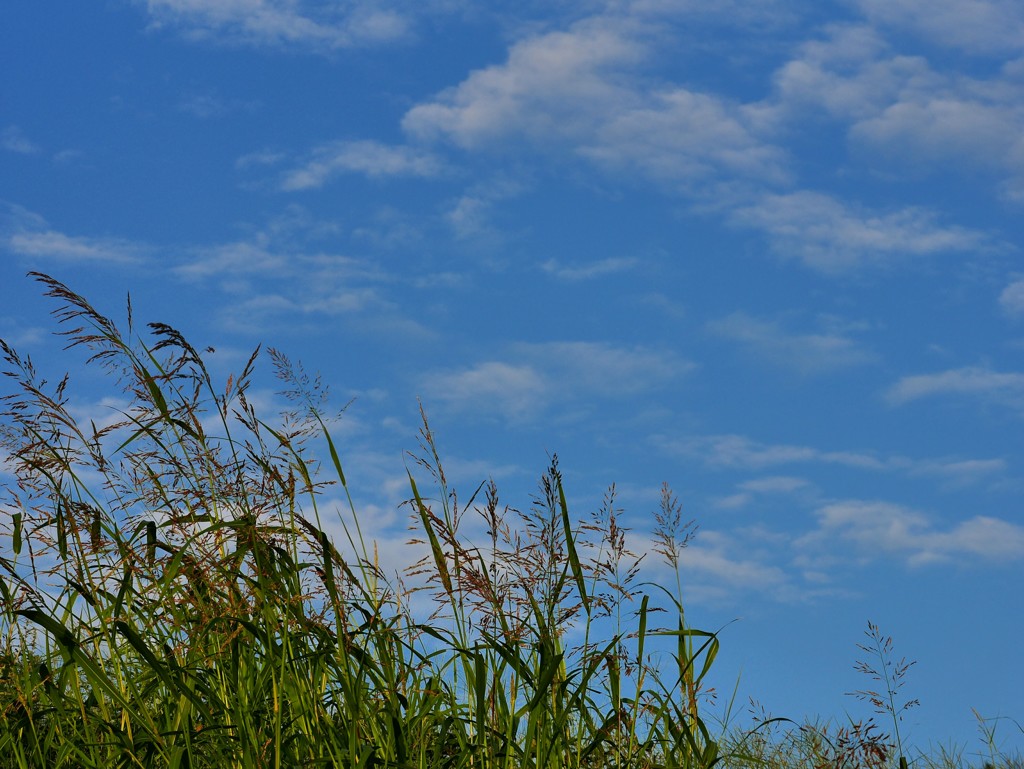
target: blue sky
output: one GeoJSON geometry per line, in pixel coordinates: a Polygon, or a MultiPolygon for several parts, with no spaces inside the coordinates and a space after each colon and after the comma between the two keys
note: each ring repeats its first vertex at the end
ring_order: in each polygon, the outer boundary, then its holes
{"type": "MultiPolygon", "coordinates": [[[[524,505],[551,452],[558,452],[574,509],[592,511],[614,481],[636,551],[646,550],[661,481],[669,481],[701,529],[684,558],[684,588],[695,625],[725,629],[717,683],[727,695],[740,673],[740,702],[753,695],[776,715],[866,716],[871,712],[843,692],[865,687],[852,668],[868,619],[895,637],[896,654],[915,659],[906,693],[921,700],[904,725],[911,742],[980,745],[972,711],[1024,721],[1023,592],[1024,264],[1024,6],[1015,0],[631,0],[468,3],[464,0],[111,0],[101,3],[12,0],[0,15],[0,334],[55,376],[80,362],[62,351],[28,269],[50,273],[120,319],[129,290],[138,318],[171,323],[213,354],[220,375],[239,369],[256,343],[279,348],[330,382],[338,404],[354,399],[337,430],[356,499],[390,564],[404,562],[404,450],[415,449],[421,397],[454,481],[468,490],[492,475],[510,503],[524,505]]],[[[108,413],[119,402],[95,375],[78,374],[74,406],[84,418],[108,413]]],[[[997,733],[1020,747],[1024,733],[1002,721],[997,733]]],[[[265,406],[277,403],[269,373],[261,391],[265,406]]]]}

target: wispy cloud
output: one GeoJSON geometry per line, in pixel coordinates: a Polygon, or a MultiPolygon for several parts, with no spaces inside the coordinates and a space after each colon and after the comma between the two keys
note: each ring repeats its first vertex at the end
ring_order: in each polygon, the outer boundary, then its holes
{"type": "Polygon", "coordinates": [[[764,195],[753,204],[739,207],[731,214],[733,223],[759,230],[766,234],[774,251],[786,258],[796,257],[813,269],[826,273],[839,273],[871,265],[889,265],[909,257],[973,251],[992,247],[988,236],[980,232],[940,223],[937,213],[914,207],[907,207],[891,211],[877,211],[845,203],[827,194],[808,191],[764,195]]]}
{"type": "Polygon", "coordinates": [[[419,339],[431,336],[429,329],[406,315],[394,294],[396,285],[416,288],[423,275],[410,271],[392,275],[372,259],[348,256],[337,246],[339,230],[333,222],[316,219],[300,206],[290,206],[280,215],[272,218],[244,239],[223,243],[192,247],[178,264],[170,268],[170,274],[204,290],[214,287],[226,301],[221,301],[216,317],[225,328],[245,333],[264,333],[269,326],[315,331],[324,318],[345,318],[345,323],[373,333],[419,339]]]}
{"type": "Polygon", "coordinates": [[[388,286],[396,281],[373,263],[328,251],[314,252],[293,250],[265,237],[196,249],[191,259],[172,270],[179,278],[206,285],[215,280],[228,301],[222,303],[216,315],[226,328],[247,333],[264,332],[268,326],[279,328],[285,323],[294,328],[307,328],[317,318],[343,317],[363,329],[388,335],[422,339],[432,334],[427,328],[404,314],[398,302],[391,298],[388,286]]]}
{"type": "Polygon", "coordinates": [[[905,376],[885,392],[886,400],[893,405],[902,405],[922,398],[944,395],[963,395],[977,397],[1024,411],[1024,374],[999,372],[983,367],[965,367],[932,374],[905,376]]]}
{"type": "Polygon", "coordinates": [[[903,555],[910,565],[919,566],[935,562],[968,561],[987,563],[994,561],[1011,561],[1024,558],[1024,527],[990,516],[974,516],[943,530],[935,525],[923,512],[887,502],[852,500],[825,505],[816,512],[819,528],[796,541],[797,546],[809,550],[818,549],[831,539],[854,543],[860,555],[873,560],[889,554],[903,555]]]}
{"type": "Polygon", "coordinates": [[[714,502],[716,507],[726,509],[735,509],[742,508],[752,503],[759,496],[770,495],[774,496],[787,495],[792,495],[799,492],[807,492],[813,488],[811,483],[807,479],[790,476],[776,476],[759,477],[745,481],[737,485],[736,492],[727,496],[717,498],[714,502]]]}
{"type": "Polygon", "coordinates": [[[115,237],[94,237],[70,235],[54,229],[40,216],[17,206],[9,206],[0,233],[0,241],[7,250],[19,256],[34,259],[48,259],[70,263],[117,264],[131,264],[141,262],[150,249],[146,245],[115,237]]]}
{"type": "Polygon", "coordinates": [[[611,257],[590,262],[570,265],[565,264],[555,259],[550,259],[542,264],[541,268],[547,273],[558,279],[573,282],[588,280],[633,269],[639,262],[637,258],[623,257],[611,257]]]}
{"type": "Polygon", "coordinates": [[[319,146],[312,151],[309,157],[296,168],[286,172],[281,185],[283,190],[292,191],[312,189],[322,187],[334,176],[345,173],[358,173],[373,178],[400,176],[434,176],[442,170],[443,164],[438,157],[428,152],[407,146],[394,146],[368,140],[355,141],[340,141],[319,146]]]}
{"type": "Polygon", "coordinates": [[[784,444],[765,444],[740,434],[694,436],[681,438],[660,438],[655,441],[664,449],[676,454],[699,459],[708,466],[722,468],[760,469],[787,464],[814,463],[834,464],[864,469],[880,470],[885,468],[886,463],[870,453],[841,451],[826,451],[807,446],[784,444]]]}
{"type": "Polygon", "coordinates": [[[445,216],[456,237],[461,240],[496,241],[501,240],[502,234],[492,221],[494,208],[500,202],[518,197],[528,188],[528,181],[504,175],[499,176],[473,185],[450,205],[445,216]]]}
{"type": "Polygon", "coordinates": [[[617,398],[657,389],[687,373],[694,366],[671,352],[590,342],[553,342],[542,344],[516,344],[511,347],[505,359],[485,361],[453,372],[431,371],[424,379],[424,386],[432,401],[445,403],[449,408],[496,414],[517,421],[527,421],[540,415],[554,403],[580,405],[593,398],[617,398]]]}
{"type": "Polygon", "coordinates": [[[1019,52],[1021,41],[1024,37],[1024,8],[1014,0],[858,0],[858,5],[872,22],[914,32],[938,44],[962,49],[976,55],[993,56],[1019,52]]]}
{"type": "MultiPolygon", "coordinates": [[[[998,458],[985,459],[953,457],[919,459],[897,455],[882,456],[868,451],[831,451],[803,445],[762,443],[743,435],[727,434],[680,437],[661,436],[654,439],[656,445],[668,452],[696,460],[711,468],[757,471],[789,465],[825,464],[878,472],[896,472],[914,476],[937,478],[950,488],[981,482],[1005,472],[1007,465],[1005,460],[998,458]]],[[[754,488],[744,486],[744,492],[754,488]]]]}
{"type": "Polygon", "coordinates": [[[29,139],[18,126],[12,125],[0,130],[0,148],[13,153],[22,154],[34,154],[40,152],[40,147],[29,139]]]}
{"type": "Polygon", "coordinates": [[[200,93],[190,93],[182,96],[177,105],[177,110],[191,115],[202,120],[206,120],[223,117],[234,112],[243,112],[252,113],[258,110],[260,106],[259,101],[248,101],[231,98],[225,98],[215,92],[202,92],[200,93]]]}
{"type": "Polygon", "coordinates": [[[809,483],[806,479],[789,476],[768,476],[750,480],[739,485],[742,490],[760,493],[790,493],[807,487],[809,483]]]}
{"type": "Polygon", "coordinates": [[[451,372],[435,372],[427,376],[425,382],[426,391],[432,400],[445,402],[451,407],[498,413],[509,419],[522,420],[533,416],[546,405],[552,394],[552,383],[535,366],[525,363],[509,363],[498,361],[487,361],[462,370],[451,372]]]}
{"type": "Polygon", "coordinates": [[[682,87],[647,95],[643,104],[617,112],[606,124],[598,126],[593,136],[576,150],[583,156],[615,169],[634,169],[647,178],[688,187],[693,182],[722,176],[771,183],[786,183],[789,179],[786,153],[780,148],[764,141],[758,134],[756,113],[711,94],[696,92],[682,87]]]}
{"type": "Polygon", "coordinates": [[[16,318],[0,316],[0,339],[4,340],[7,344],[16,349],[28,345],[36,344],[44,338],[46,332],[43,328],[36,326],[27,326],[16,318]]]}
{"type": "MultiPolygon", "coordinates": [[[[796,584],[779,560],[779,547],[785,545],[785,539],[763,529],[706,530],[700,529],[684,551],[680,564],[686,600],[706,604],[728,604],[746,595],[755,594],[772,600],[789,601],[806,595],[806,590],[796,584]]],[[[643,576],[656,584],[673,584],[675,579],[670,567],[655,550],[656,542],[639,534],[627,538],[627,545],[634,552],[644,557],[643,576]]]]}
{"type": "Polygon", "coordinates": [[[340,7],[304,0],[144,0],[154,27],[169,27],[178,29],[190,39],[257,46],[296,47],[318,51],[327,51],[359,45],[377,44],[403,38],[410,33],[410,21],[408,17],[379,3],[367,1],[347,3],[340,7]]]}
{"type": "Polygon", "coordinates": [[[778,322],[756,319],[740,311],[717,321],[710,322],[707,327],[712,334],[737,342],[750,354],[768,363],[792,370],[805,375],[816,374],[869,363],[875,360],[875,355],[856,340],[835,332],[797,334],[786,331],[778,322]]]}
{"type": "Polygon", "coordinates": [[[1005,287],[999,298],[999,303],[1003,311],[1008,315],[1014,317],[1019,317],[1024,316],[1024,280],[1015,280],[1005,287]]]}

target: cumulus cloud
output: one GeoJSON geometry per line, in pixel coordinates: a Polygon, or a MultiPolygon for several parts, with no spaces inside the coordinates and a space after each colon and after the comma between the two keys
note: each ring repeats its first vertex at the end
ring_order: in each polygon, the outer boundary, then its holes
{"type": "Polygon", "coordinates": [[[583,401],[589,398],[619,398],[656,389],[686,373],[694,366],[670,352],[589,342],[554,342],[539,344],[517,344],[510,347],[505,360],[486,361],[452,372],[437,371],[428,373],[424,380],[426,391],[432,401],[446,403],[450,408],[496,413],[517,421],[526,421],[539,415],[556,402],[583,401]]]}
{"type": "Polygon", "coordinates": [[[370,140],[334,142],[317,147],[299,167],[286,172],[281,185],[283,190],[296,191],[323,187],[333,176],[345,173],[359,173],[374,179],[395,176],[418,176],[423,177],[436,175],[442,168],[442,162],[433,154],[406,146],[393,146],[370,140]]]}
{"type": "Polygon", "coordinates": [[[658,181],[682,186],[718,173],[773,182],[786,180],[785,153],[760,137],[758,112],[709,93],[645,81],[639,74],[640,65],[655,54],[649,30],[629,17],[595,16],[572,25],[569,29],[530,36],[511,46],[506,62],[473,72],[463,83],[408,111],[402,127],[417,140],[446,140],[467,149],[476,150],[524,140],[543,149],[564,148],[603,167],[618,171],[624,169],[658,181]]]}
{"type": "Polygon", "coordinates": [[[385,42],[404,37],[409,33],[410,21],[404,14],[378,3],[368,1],[348,3],[344,6],[326,5],[308,0],[143,0],[154,26],[180,29],[183,34],[192,39],[258,46],[284,47],[289,46],[326,51],[354,46],[385,42]]]}
{"type": "Polygon", "coordinates": [[[404,130],[421,139],[446,139],[468,149],[514,138],[525,137],[543,142],[592,135],[595,122],[637,102],[637,96],[629,85],[619,81],[618,72],[640,62],[646,55],[645,47],[607,19],[597,18],[578,23],[567,31],[550,32],[526,38],[511,46],[506,63],[475,71],[458,86],[443,92],[433,100],[410,109],[403,119],[404,130]]]}
{"type": "Polygon", "coordinates": [[[872,362],[875,358],[873,353],[855,340],[836,332],[812,333],[797,334],[786,331],[778,322],[756,319],[740,311],[717,321],[710,322],[707,327],[711,333],[736,342],[750,354],[771,364],[792,370],[804,375],[817,374],[872,362]]]}
{"type": "Polygon", "coordinates": [[[947,89],[907,94],[878,113],[853,125],[850,131],[851,140],[873,152],[902,161],[919,161],[930,165],[966,164],[1005,176],[1004,191],[1011,198],[1024,191],[1024,108],[1024,88],[1014,89],[1017,93],[986,93],[981,86],[974,88],[947,89]]]}
{"type": "Polygon", "coordinates": [[[912,31],[938,44],[962,49],[976,55],[997,56],[1007,52],[1018,52],[1024,39],[1024,8],[1015,0],[858,0],[858,6],[872,22],[912,31]]]}
{"type": "Polygon", "coordinates": [[[684,183],[722,174],[732,177],[782,184],[790,178],[786,167],[786,153],[761,139],[756,132],[756,114],[714,95],[675,88],[650,94],[642,105],[621,110],[595,130],[577,150],[583,156],[615,169],[634,169],[649,178],[670,183],[684,183]]]}
{"type": "Polygon", "coordinates": [[[773,75],[777,109],[795,119],[804,119],[810,113],[841,120],[854,121],[873,116],[898,99],[901,92],[910,85],[917,84],[920,89],[937,83],[926,62],[922,57],[892,55],[888,45],[875,29],[866,25],[845,24],[829,26],[823,38],[806,42],[799,47],[794,58],[782,65],[773,75]]]}
{"type": "Polygon", "coordinates": [[[817,511],[818,529],[797,541],[797,545],[808,549],[819,548],[824,541],[837,539],[853,543],[867,557],[878,557],[885,554],[903,555],[911,565],[971,559],[986,562],[1024,559],[1024,527],[991,516],[975,516],[944,530],[939,528],[922,512],[886,502],[851,500],[826,505],[817,511]]]}
{"type": "Polygon", "coordinates": [[[731,217],[734,224],[759,230],[768,237],[773,249],[783,257],[796,257],[810,268],[826,273],[838,273],[873,264],[888,264],[908,257],[970,251],[991,247],[986,234],[957,226],[943,225],[936,214],[924,209],[911,207],[885,212],[847,204],[829,195],[808,191],[764,195],[754,203],[736,208],[731,217]]]}
{"type": "MultiPolygon", "coordinates": [[[[847,23],[830,27],[824,38],[803,44],[795,56],[774,74],[775,98],[769,111],[795,122],[823,115],[847,125],[849,144],[859,151],[864,162],[889,170],[894,162],[918,172],[942,168],[983,170],[1001,179],[1000,191],[1007,199],[1024,201],[1024,82],[1007,68],[984,79],[936,70],[925,57],[896,54],[875,27],[847,23]]],[[[983,0],[973,3],[941,2],[936,9],[913,0],[883,4],[864,0],[871,14],[902,23],[914,18],[921,24],[941,24],[965,34],[975,34],[970,24],[949,23],[970,5],[976,5],[980,18],[997,19],[1009,6],[983,0]]],[[[1021,25],[1019,8],[1014,13],[1017,20],[988,24],[1002,33],[1021,25]]],[[[1018,47],[1021,33],[1015,33],[1018,47]]]]}

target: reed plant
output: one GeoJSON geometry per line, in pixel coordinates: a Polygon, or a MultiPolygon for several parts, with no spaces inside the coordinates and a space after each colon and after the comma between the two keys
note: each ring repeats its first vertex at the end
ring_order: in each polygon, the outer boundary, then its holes
{"type": "MultiPolygon", "coordinates": [[[[46,275],[31,273],[55,303],[59,333],[116,387],[114,418],[99,424],[77,418],[69,376],[50,383],[16,350],[0,340],[5,387],[0,405],[0,769],[334,767],[350,769],[702,769],[716,766],[835,769],[907,767],[902,748],[871,721],[801,726],[762,714],[753,730],[712,732],[705,717],[709,672],[720,649],[717,634],[692,627],[685,616],[680,566],[694,529],[668,485],[663,487],[651,550],[676,574],[667,587],[641,582],[641,557],[632,554],[613,485],[597,512],[572,515],[557,458],[552,456],[533,498],[520,508],[504,504],[493,481],[485,481],[464,499],[449,485],[434,434],[423,410],[419,451],[408,461],[410,549],[424,557],[396,573],[388,573],[362,532],[323,385],[279,351],[267,351],[288,406],[272,420],[257,412],[250,393],[261,355],[257,348],[238,374],[216,384],[201,353],[171,326],[157,322],[137,331],[129,301],[125,330],[65,285],[46,275]]],[[[869,625],[885,691],[860,693],[898,721],[896,693],[905,662],[887,679],[888,641],[869,625]]],[[[929,769],[960,767],[953,752],[914,760],[929,769]]],[[[992,749],[990,766],[1019,768],[992,749]]]]}
{"type": "MultiPolygon", "coordinates": [[[[668,593],[668,615],[637,581],[639,559],[629,553],[612,492],[590,521],[572,516],[556,458],[542,475],[537,495],[522,511],[502,504],[493,482],[484,483],[464,502],[450,486],[424,413],[420,452],[408,468],[410,515],[424,559],[399,574],[386,574],[363,537],[320,384],[278,352],[269,355],[290,405],[274,422],[257,413],[249,394],[259,349],[237,375],[215,384],[202,354],[171,326],[151,322],[145,335],[134,326],[130,301],[124,330],[68,287],[47,275],[32,273],[56,305],[54,314],[69,348],[83,350],[119,390],[116,418],[100,425],[75,418],[69,377],[50,383],[13,347],[1,343],[5,377],[0,438],[4,467],[0,561],[0,767],[460,767],[499,768],[711,767],[725,758],[700,713],[701,687],[718,650],[718,638],[686,624],[680,592],[668,593]],[[670,642],[671,665],[654,665],[649,648],[653,642],[670,642]],[[467,516],[475,517],[487,532],[481,544],[467,536],[467,516]],[[339,492],[347,501],[340,513],[325,503],[339,492]]],[[[687,534],[675,501],[666,489],[658,534],[661,552],[675,568],[687,534]]]]}

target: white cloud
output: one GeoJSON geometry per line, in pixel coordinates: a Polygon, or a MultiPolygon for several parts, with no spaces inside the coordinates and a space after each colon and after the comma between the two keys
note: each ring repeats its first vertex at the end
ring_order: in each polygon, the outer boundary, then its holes
{"type": "Polygon", "coordinates": [[[463,370],[449,373],[436,372],[427,376],[425,383],[426,391],[431,400],[440,400],[458,408],[500,413],[506,418],[518,420],[532,416],[545,406],[551,394],[551,383],[531,364],[513,364],[496,361],[488,361],[463,370]]]}
{"type": "Polygon", "coordinates": [[[662,439],[657,440],[665,450],[688,457],[699,459],[709,466],[725,468],[761,469],[779,465],[802,463],[813,463],[836,464],[856,468],[880,470],[886,468],[886,463],[871,454],[854,452],[834,452],[798,445],[760,443],[745,436],[731,434],[662,439]]]}
{"type": "Polygon", "coordinates": [[[868,363],[874,360],[875,356],[858,342],[836,333],[794,334],[786,331],[776,322],[760,320],[739,312],[708,324],[708,329],[714,334],[737,342],[751,354],[771,364],[794,370],[801,374],[815,374],[868,363]]]}
{"type": "Polygon", "coordinates": [[[941,45],[960,48],[974,54],[990,56],[1020,51],[1024,33],[1024,7],[1015,0],[858,0],[858,5],[871,21],[913,31],[941,45]]]}
{"type": "MultiPolygon", "coordinates": [[[[681,555],[680,565],[685,603],[727,603],[736,599],[739,594],[751,592],[766,595],[776,600],[791,600],[801,593],[784,569],[772,563],[782,541],[776,539],[772,533],[762,530],[746,530],[716,531],[700,529],[681,555]]],[[[674,585],[675,576],[670,567],[655,550],[656,541],[637,535],[626,542],[632,551],[644,556],[643,577],[655,584],[674,585]]]]}
{"type": "MultiPolygon", "coordinates": [[[[761,443],[745,436],[732,434],[661,438],[654,441],[663,449],[671,453],[702,461],[707,467],[747,470],[759,470],[792,464],[825,464],[878,472],[898,472],[913,476],[938,478],[946,485],[955,487],[979,482],[1005,471],[1007,465],[1004,459],[965,459],[956,457],[920,459],[898,456],[879,457],[873,453],[852,451],[828,451],[803,445],[761,443]]],[[[755,479],[740,486],[743,491],[759,490],[755,479]]]]}
{"type": "Polygon", "coordinates": [[[691,545],[687,547],[681,560],[681,568],[685,574],[707,578],[714,584],[725,585],[732,589],[743,588],[769,592],[777,590],[787,584],[788,578],[782,569],[758,561],[750,557],[731,553],[736,547],[729,535],[718,532],[700,531],[691,545]]]}
{"type": "Polygon", "coordinates": [[[768,476],[751,480],[740,484],[740,488],[749,491],[760,493],[791,493],[799,489],[808,487],[809,483],[806,479],[789,476],[768,476]]]}
{"type": "Polygon", "coordinates": [[[42,217],[18,206],[9,206],[5,218],[2,245],[14,254],[35,259],[53,259],[59,261],[116,264],[129,264],[140,262],[151,249],[144,245],[119,238],[92,238],[70,235],[52,228],[42,217]]]}
{"type": "Polygon", "coordinates": [[[12,152],[20,154],[34,154],[39,152],[40,148],[33,142],[25,136],[21,129],[17,126],[12,125],[0,131],[0,148],[12,152]]]}
{"type": "Polygon", "coordinates": [[[315,3],[308,0],[143,0],[155,27],[175,27],[193,39],[259,46],[294,46],[326,51],[358,45],[385,42],[404,37],[409,33],[409,20],[400,13],[373,2],[351,2],[344,5],[315,3]]]}
{"type": "Polygon", "coordinates": [[[616,170],[626,168],[655,181],[681,186],[718,174],[776,182],[786,180],[785,153],[759,137],[759,112],[711,94],[642,80],[636,72],[642,63],[656,55],[653,30],[626,16],[605,15],[578,22],[565,31],[548,32],[523,39],[511,47],[506,63],[475,71],[458,86],[441,93],[432,101],[410,109],[402,123],[408,134],[422,140],[446,139],[470,151],[525,139],[543,150],[565,148],[599,165],[616,170]]]}
{"type": "Polygon", "coordinates": [[[779,183],[787,181],[786,156],[782,150],[763,141],[756,133],[757,116],[738,105],[731,104],[716,96],[676,88],[672,90],[650,94],[642,105],[617,111],[607,122],[596,127],[595,133],[576,150],[582,155],[611,168],[634,168],[646,177],[665,182],[688,182],[719,175],[779,183]]]}
{"type": "Polygon", "coordinates": [[[1016,317],[1024,316],[1024,280],[1016,280],[1007,285],[999,297],[999,303],[1005,313],[1011,316],[1016,317]]]}
{"type": "Polygon", "coordinates": [[[443,164],[437,157],[429,153],[406,146],[392,146],[370,140],[333,142],[316,148],[301,166],[286,173],[282,183],[282,189],[290,191],[303,190],[322,187],[334,176],[344,173],[361,173],[373,179],[394,176],[433,176],[440,172],[443,164]]]}
{"type": "Polygon", "coordinates": [[[15,349],[30,345],[35,345],[43,339],[47,332],[41,327],[23,325],[21,321],[12,317],[0,316],[0,339],[4,340],[8,345],[15,349]]]}
{"type": "Polygon", "coordinates": [[[907,257],[976,250],[989,247],[988,238],[982,233],[955,226],[941,225],[935,213],[919,208],[904,208],[889,212],[881,212],[848,205],[826,194],[807,191],[764,195],[753,204],[740,207],[732,213],[733,223],[762,231],[767,235],[775,251],[785,257],[796,257],[813,269],[827,273],[839,273],[872,264],[887,264],[907,257]]]}
{"type": "Polygon", "coordinates": [[[283,273],[291,270],[291,266],[287,255],[269,250],[266,245],[258,242],[237,242],[202,249],[191,261],[174,268],[174,272],[181,277],[192,280],[204,279],[214,276],[222,276],[234,273],[244,274],[265,273],[283,273]]]}
{"type": "Polygon", "coordinates": [[[975,396],[1024,410],[1024,373],[1002,373],[981,367],[966,367],[932,374],[905,376],[886,391],[885,396],[890,404],[899,405],[930,396],[953,394],[975,396]]]}
{"type": "Polygon", "coordinates": [[[905,467],[911,475],[935,477],[940,478],[947,487],[962,487],[1002,473],[1008,468],[1004,459],[978,459],[962,460],[952,459],[930,460],[908,460],[892,459],[894,467],[905,467]]]}
{"type": "Polygon", "coordinates": [[[639,348],[627,348],[601,343],[577,342],[556,342],[540,344],[516,344],[511,347],[506,360],[486,361],[455,372],[431,372],[423,379],[426,392],[432,401],[440,401],[455,409],[499,413],[507,418],[523,421],[536,417],[554,403],[579,403],[593,397],[620,398],[659,388],[689,371],[693,366],[672,353],[639,348]]]}
{"type": "Polygon", "coordinates": [[[1024,527],[988,516],[975,516],[944,531],[936,528],[925,514],[902,506],[884,502],[852,500],[826,505],[817,511],[818,529],[797,541],[798,546],[812,549],[819,548],[822,542],[836,538],[854,543],[864,555],[873,559],[888,553],[903,554],[911,565],[971,558],[987,562],[995,560],[1013,560],[1024,558],[1024,527]]]}
{"type": "Polygon", "coordinates": [[[566,265],[555,259],[551,259],[543,263],[541,267],[545,272],[559,279],[574,282],[592,279],[633,269],[638,263],[637,258],[619,257],[611,257],[590,262],[571,265],[566,265]]]}
{"type": "Polygon", "coordinates": [[[491,223],[492,213],[496,203],[520,196],[528,186],[524,181],[504,176],[498,177],[473,185],[451,205],[445,216],[456,237],[460,239],[494,240],[500,238],[500,231],[491,223]]]}
{"type": "Polygon", "coordinates": [[[858,122],[850,130],[850,139],[874,153],[883,153],[886,159],[893,158],[903,163],[918,161],[932,165],[970,165],[1009,177],[1004,183],[1006,194],[1011,197],[1024,190],[1024,92],[1024,88],[1017,89],[1015,94],[1002,93],[1000,88],[988,94],[979,86],[972,88],[945,89],[906,95],[874,116],[858,122]]]}
{"type": "Polygon", "coordinates": [[[791,119],[804,120],[809,113],[853,121],[878,114],[885,106],[894,102],[908,85],[919,84],[921,90],[936,80],[926,61],[919,57],[889,55],[888,45],[871,26],[846,24],[827,27],[825,38],[807,42],[800,46],[796,56],[778,69],[773,76],[778,108],[789,115],[791,119]]]}
{"type": "Polygon", "coordinates": [[[617,70],[637,64],[646,54],[644,46],[627,36],[625,28],[599,17],[575,24],[567,31],[551,32],[527,38],[511,46],[506,63],[475,71],[461,84],[440,94],[434,101],[414,107],[403,118],[403,128],[420,139],[446,138],[465,148],[475,148],[521,136],[546,143],[559,139],[592,135],[594,123],[634,103],[637,97],[629,86],[617,82],[617,70]]]}
{"type": "MultiPolygon", "coordinates": [[[[778,69],[774,77],[776,96],[767,111],[794,124],[822,114],[848,125],[848,138],[862,162],[890,174],[894,163],[919,173],[940,168],[979,168],[1002,179],[1000,192],[1010,200],[1024,200],[1024,85],[1009,66],[985,79],[937,70],[922,56],[895,55],[876,29],[862,25],[833,25],[823,39],[804,44],[793,59],[778,69]]],[[[918,15],[916,0],[883,4],[899,17],[937,22],[944,17],[948,22],[953,6],[946,1],[932,14],[932,4],[918,15]]],[[[977,7],[995,9],[996,2],[976,2],[977,7]]],[[[957,0],[957,14],[964,9],[964,3],[957,0]]],[[[867,1],[877,11],[882,5],[867,1]]],[[[968,31],[970,25],[962,25],[960,31],[968,31]]]]}
{"type": "Polygon", "coordinates": [[[16,253],[28,256],[40,256],[72,261],[130,262],[135,260],[131,244],[117,240],[108,240],[70,236],[56,231],[17,233],[8,238],[8,247],[16,253]]]}

